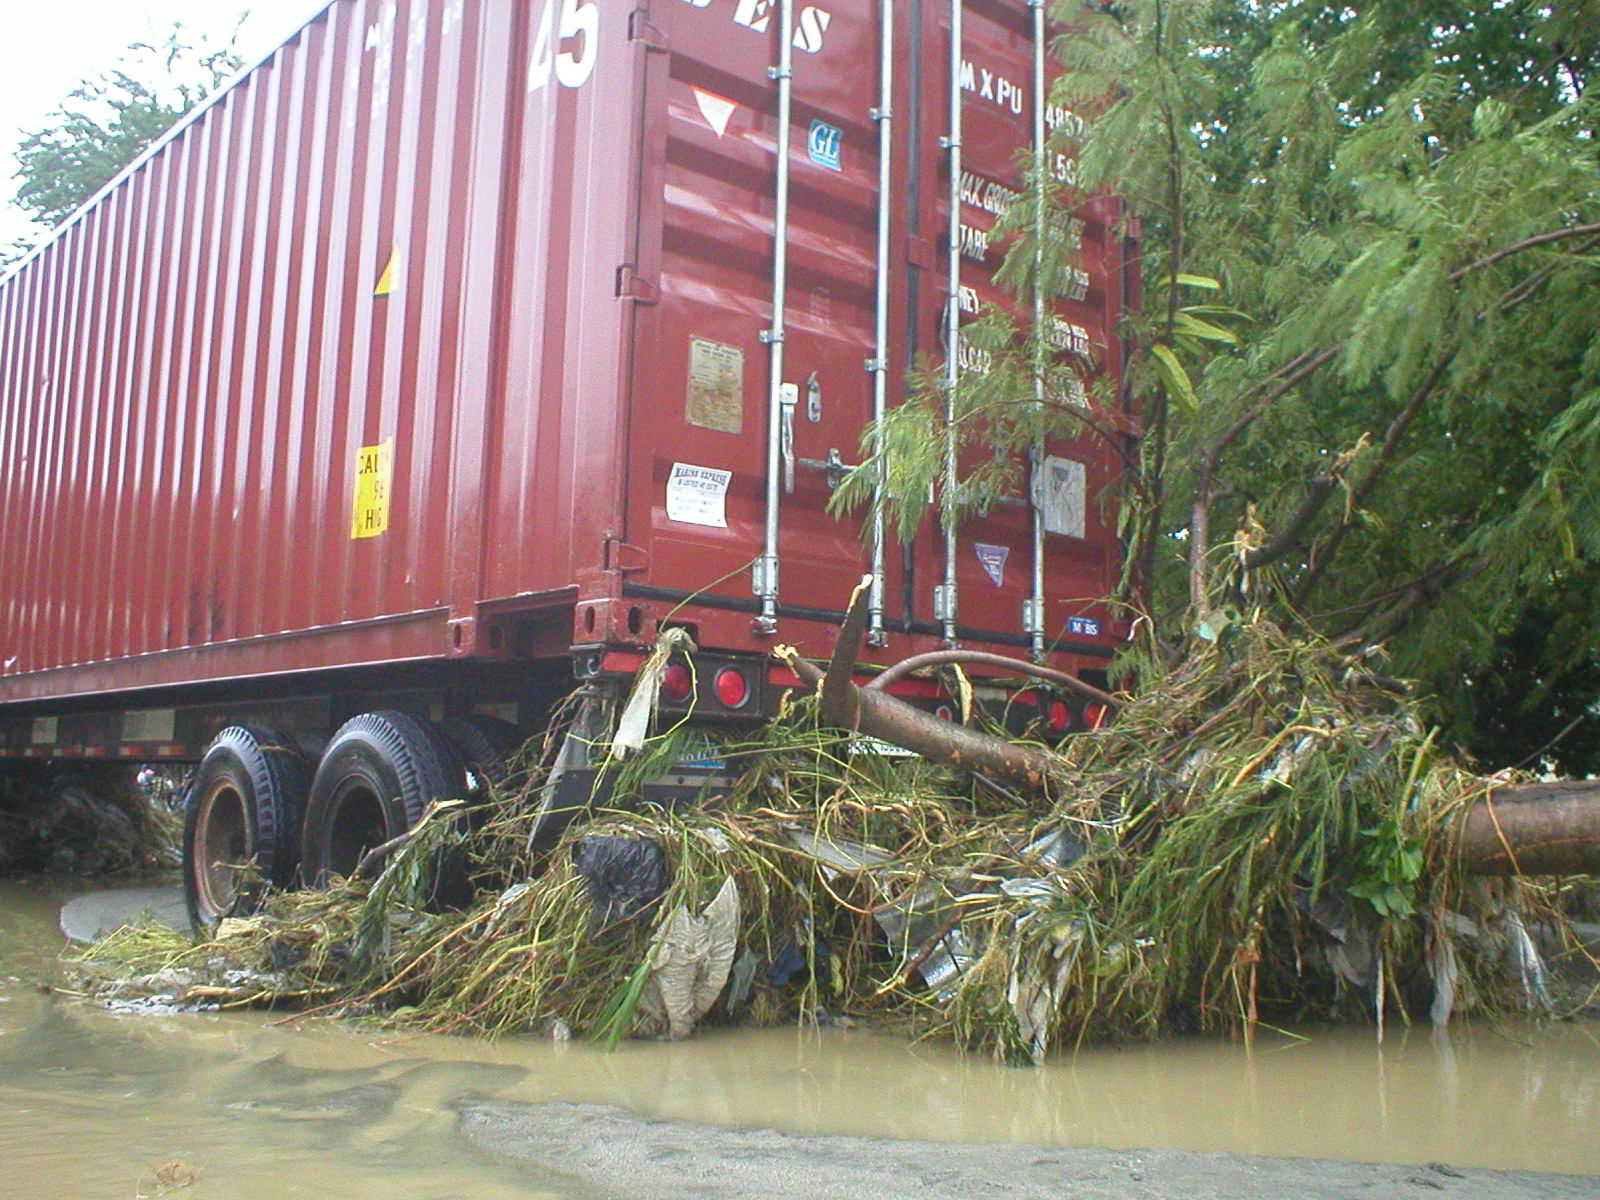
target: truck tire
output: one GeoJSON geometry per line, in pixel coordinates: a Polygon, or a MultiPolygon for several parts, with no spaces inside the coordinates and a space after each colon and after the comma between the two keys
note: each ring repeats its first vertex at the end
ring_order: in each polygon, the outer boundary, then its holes
{"type": "Polygon", "coordinates": [[[189,917],[197,932],[210,932],[222,918],[255,911],[268,888],[291,886],[299,859],[300,828],[311,780],[310,765],[290,742],[269,729],[235,726],[223,729],[206,749],[191,781],[185,809],[183,844],[184,891],[189,917]]]}
{"type": "MultiPolygon", "coordinates": [[[[516,725],[501,719],[480,714],[464,716],[446,716],[436,724],[463,763],[472,785],[467,798],[470,806],[465,819],[469,830],[476,832],[482,829],[490,818],[492,801],[510,796],[527,777],[516,758],[526,739],[516,725]]],[[[488,871],[485,863],[475,860],[465,844],[455,843],[443,849],[435,866],[433,904],[446,911],[468,908],[475,898],[478,885],[487,879],[498,881],[500,873],[488,871]]]]}
{"type": "Polygon", "coordinates": [[[465,790],[464,772],[446,740],[430,724],[394,710],[354,716],[336,732],[323,754],[312,783],[302,842],[303,875],[308,885],[325,888],[334,877],[349,877],[368,851],[404,833],[415,824],[434,801],[461,797],[465,790]]]}
{"type": "Polygon", "coordinates": [[[490,792],[502,798],[515,783],[513,765],[525,739],[520,730],[509,721],[479,714],[466,716],[446,716],[437,724],[466,769],[477,779],[478,799],[487,799],[490,792]]]}

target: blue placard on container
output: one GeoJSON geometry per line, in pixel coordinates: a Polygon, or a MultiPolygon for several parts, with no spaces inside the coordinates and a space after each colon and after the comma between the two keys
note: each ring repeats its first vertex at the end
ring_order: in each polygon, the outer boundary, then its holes
{"type": "Polygon", "coordinates": [[[1069,617],[1067,625],[1067,631],[1069,635],[1093,637],[1099,636],[1101,629],[1100,622],[1092,619],[1079,617],[1069,617]]]}

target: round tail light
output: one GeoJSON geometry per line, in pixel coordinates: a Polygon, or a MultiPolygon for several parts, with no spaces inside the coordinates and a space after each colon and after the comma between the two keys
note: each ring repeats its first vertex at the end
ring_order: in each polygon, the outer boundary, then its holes
{"type": "Polygon", "coordinates": [[[1098,704],[1089,704],[1084,711],[1085,725],[1091,730],[1099,730],[1104,726],[1109,716],[1109,712],[1106,706],[1098,704]]]}
{"type": "Polygon", "coordinates": [[[682,704],[688,700],[693,690],[693,676],[688,666],[681,662],[670,662],[663,675],[660,690],[662,697],[671,703],[682,704]]]}
{"type": "Polygon", "coordinates": [[[1069,708],[1062,700],[1055,700],[1050,705],[1048,711],[1048,723],[1051,730],[1057,732],[1065,732],[1071,725],[1071,713],[1069,708]]]}
{"type": "Polygon", "coordinates": [[[736,709],[745,705],[750,697],[750,685],[742,672],[732,667],[724,667],[714,676],[713,689],[718,700],[725,708],[736,709]]]}

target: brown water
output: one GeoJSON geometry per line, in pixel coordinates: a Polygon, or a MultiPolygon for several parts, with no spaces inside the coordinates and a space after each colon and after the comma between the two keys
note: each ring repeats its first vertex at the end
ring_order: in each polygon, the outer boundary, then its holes
{"type": "Polygon", "coordinates": [[[848,1133],[931,1140],[1234,1151],[1242,1153],[1600,1173],[1600,1025],[1579,1023],[1523,1031],[1517,1038],[1471,1029],[1437,1042],[1423,1030],[1395,1033],[1379,1048],[1368,1031],[1316,1032],[1307,1040],[1273,1039],[1254,1049],[1201,1040],[1082,1053],[1038,1070],[1013,1070],[955,1052],[857,1031],[712,1032],[682,1044],[632,1043],[613,1053],[526,1038],[486,1043],[444,1038],[398,1040],[348,1026],[273,1027],[260,1015],[118,1015],[77,999],[43,993],[31,982],[54,972],[56,910],[67,894],[0,883],[0,1197],[155,1196],[154,1168],[177,1158],[203,1171],[193,1200],[390,1197],[581,1197],[571,1181],[538,1178],[477,1151],[458,1136],[455,1103],[475,1099],[606,1102],[648,1117],[806,1133],[848,1133]]]}

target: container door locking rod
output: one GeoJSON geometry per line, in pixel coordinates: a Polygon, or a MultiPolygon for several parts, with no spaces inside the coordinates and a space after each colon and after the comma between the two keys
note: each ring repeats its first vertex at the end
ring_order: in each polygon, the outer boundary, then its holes
{"type": "MultiPolygon", "coordinates": [[[[1045,0],[1026,0],[1032,12],[1033,58],[1033,125],[1034,195],[1033,359],[1036,414],[1041,423],[1045,398],[1045,331],[1046,307],[1043,278],[1046,225],[1046,125],[1045,0]]],[[[1032,542],[1032,585],[1030,598],[1024,603],[1023,630],[1029,637],[1033,662],[1042,664],[1045,659],[1045,531],[1039,483],[1044,470],[1045,447],[1042,435],[1032,445],[1029,464],[1030,480],[1029,490],[1032,542]]]]}
{"type": "Polygon", "coordinates": [[[957,524],[956,501],[958,467],[956,429],[956,403],[961,374],[960,285],[962,216],[962,100],[963,0],[952,0],[950,21],[949,120],[950,133],[942,142],[949,155],[950,208],[948,241],[946,333],[945,406],[946,421],[941,509],[944,543],[944,582],[934,589],[934,615],[941,623],[943,642],[948,648],[957,645],[957,524]]]}
{"type": "Polygon", "coordinates": [[[783,427],[783,386],[787,275],[793,51],[793,0],[779,0],[779,65],[768,70],[777,87],[776,171],[774,222],[773,308],[771,327],[761,335],[770,352],[767,434],[764,545],[753,571],[753,590],[760,603],[760,612],[751,625],[757,634],[776,633],[779,577],[779,507],[782,491],[783,427]]]}
{"type": "Polygon", "coordinates": [[[871,547],[872,557],[867,644],[878,648],[888,644],[884,626],[886,533],[883,508],[888,486],[888,465],[885,459],[882,426],[886,414],[889,361],[889,303],[892,165],[894,0],[881,0],[879,105],[869,113],[878,126],[878,155],[877,273],[875,307],[875,355],[865,364],[873,382],[872,417],[876,434],[877,475],[871,514],[871,547]]]}

